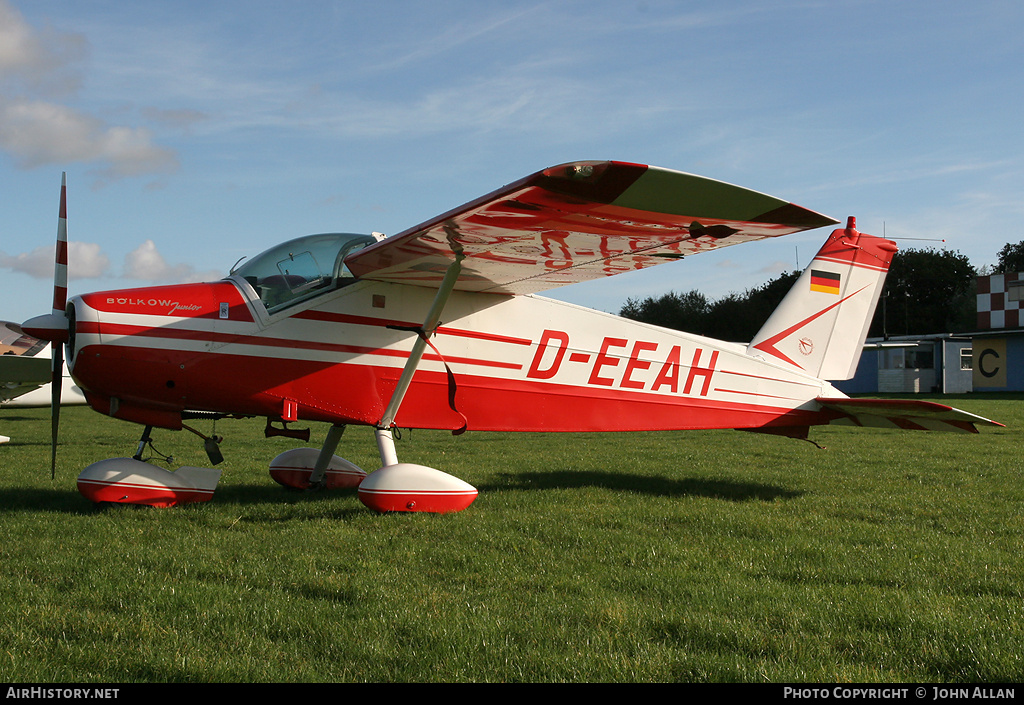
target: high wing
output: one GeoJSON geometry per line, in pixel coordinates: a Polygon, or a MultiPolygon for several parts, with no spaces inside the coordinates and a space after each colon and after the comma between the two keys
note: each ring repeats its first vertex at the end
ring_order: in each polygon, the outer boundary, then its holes
{"type": "Polygon", "coordinates": [[[835,224],[835,220],[777,198],[712,179],[645,165],[611,161],[562,164],[536,173],[349,256],[345,263],[358,278],[438,288],[450,264],[461,258],[461,272],[455,286],[456,290],[514,294],[527,294],[643,268],[722,247],[835,224]]]}

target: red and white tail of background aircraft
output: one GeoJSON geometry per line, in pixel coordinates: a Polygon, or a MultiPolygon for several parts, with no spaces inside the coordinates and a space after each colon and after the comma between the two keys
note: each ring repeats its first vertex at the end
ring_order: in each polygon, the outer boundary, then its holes
{"type": "MultiPolygon", "coordinates": [[[[281,484],[300,488],[357,487],[360,500],[376,511],[450,512],[465,509],[477,496],[476,488],[442,471],[398,461],[392,432],[397,428],[532,432],[740,429],[806,438],[810,426],[829,424],[966,432],[995,422],[935,402],[850,399],[828,382],[852,377],[896,244],[858,231],[853,218],[831,235],[775,312],[749,344],[726,342],[645,324],[542,297],[544,290],[671,262],[723,247],[835,224],[835,220],[774,197],[711,179],[640,164],[599,161],[562,164],[534,174],[396,235],[320,234],[291,240],[241,264],[222,281],[93,293],[66,300],[66,189],[62,182],[53,311],[24,323],[26,332],[53,342],[55,358],[65,346],[69,369],[94,410],[145,426],[136,457],[100,460],[78,476],[79,490],[91,500],[165,505],[210,499],[221,472],[203,467],[165,471],[139,459],[153,428],[188,429],[191,418],[266,417],[268,434],[300,435],[287,424],[298,421],[330,423],[323,447],[290,450],[271,461],[271,475],[281,484]],[[382,467],[368,474],[333,453],[348,424],[374,426],[382,467]]],[[[217,438],[203,437],[216,465],[217,438]]],[[[59,406],[54,404],[54,449],[59,406]]]]}

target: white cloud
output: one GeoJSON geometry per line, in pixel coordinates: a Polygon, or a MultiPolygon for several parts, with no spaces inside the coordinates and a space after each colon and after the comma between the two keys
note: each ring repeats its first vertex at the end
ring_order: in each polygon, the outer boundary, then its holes
{"type": "Polygon", "coordinates": [[[50,164],[72,162],[103,163],[109,165],[100,172],[108,177],[134,176],[173,169],[177,164],[174,154],[153,144],[151,134],[147,129],[112,126],[107,126],[97,119],[59,104],[18,100],[7,104],[0,103],[0,147],[14,156],[21,167],[26,169],[50,164]]]}
{"type": "MultiPolygon", "coordinates": [[[[188,264],[169,264],[158,250],[153,240],[147,240],[125,255],[123,272],[119,275],[111,272],[110,260],[98,244],[73,241],[68,244],[69,280],[92,279],[97,278],[130,280],[166,284],[218,280],[224,277],[222,272],[211,270],[201,271],[188,264]]],[[[38,247],[28,252],[12,255],[0,251],[0,269],[26,274],[35,279],[52,280],[54,272],[54,249],[52,245],[38,247]]]]}
{"type": "Polygon", "coordinates": [[[95,173],[104,180],[172,171],[179,166],[174,152],[154,144],[152,132],[143,128],[109,125],[95,116],[51,99],[55,90],[64,95],[78,86],[77,76],[67,73],[84,55],[85,39],[76,34],[35,31],[6,0],[0,0],[0,149],[8,153],[20,168],[29,169],[50,164],[83,163],[96,165],[95,173]]]}
{"type": "Polygon", "coordinates": [[[68,91],[78,86],[78,77],[73,73],[69,74],[64,71],[86,54],[88,46],[83,35],[70,33],[58,33],[50,31],[36,32],[7,0],[0,0],[0,77],[9,80],[20,80],[32,86],[34,90],[46,89],[68,91]]]}
{"type": "MultiPolygon", "coordinates": [[[[101,251],[99,244],[70,241],[68,245],[68,280],[106,277],[110,264],[109,258],[101,251]]],[[[30,252],[12,255],[0,252],[0,267],[27,274],[34,278],[52,280],[54,273],[54,246],[39,246],[30,252]]]]}
{"type": "Polygon", "coordinates": [[[110,265],[109,259],[102,251],[99,244],[94,243],[70,242],[68,247],[69,271],[69,279],[99,278],[107,275],[110,265]]]}
{"type": "Polygon", "coordinates": [[[54,270],[54,251],[52,247],[37,247],[33,251],[16,255],[9,255],[0,252],[0,266],[13,271],[25,273],[35,278],[52,278],[54,270]]]}
{"type": "Polygon", "coordinates": [[[222,273],[210,271],[200,272],[190,265],[186,264],[170,265],[163,257],[152,240],[147,240],[125,256],[124,273],[124,278],[141,280],[149,282],[178,283],[197,281],[203,281],[222,278],[222,273]]]}

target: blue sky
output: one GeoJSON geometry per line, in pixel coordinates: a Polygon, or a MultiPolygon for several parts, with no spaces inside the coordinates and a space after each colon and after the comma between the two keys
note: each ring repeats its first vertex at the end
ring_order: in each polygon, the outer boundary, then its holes
{"type": "MultiPolygon", "coordinates": [[[[896,238],[901,247],[942,247],[962,252],[978,267],[992,264],[1004,243],[1024,240],[1018,226],[1024,214],[1024,6],[1015,0],[967,2],[874,0],[662,2],[598,1],[262,2],[0,0],[0,269],[5,291],[0,318],[20,321],[49,309],[60,174],[68,172],[71,293],[220,277],[240,258],[299,235],[327,231],[396,233],[520,177],[555,164],[578,159],[619,159],[700,174],[768,193],[843,220],[853,214],[864,232],[896,238]]],[[[732,248],[656,268],[550,292],[558,298],[616,313],[627,298],[698,289],[711,298],[745,290],[808,261],[828,233],[820,231],[732,248]]]]}

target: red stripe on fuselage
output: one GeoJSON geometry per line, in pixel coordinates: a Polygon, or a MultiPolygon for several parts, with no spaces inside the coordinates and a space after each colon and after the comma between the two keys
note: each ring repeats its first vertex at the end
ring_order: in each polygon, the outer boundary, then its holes
{"type": "MultiPolygon", "coordinates": [[[[296,319],[381,327],[387,327],[392,326],[406,328],[416,328],[419,324],[414,322],[389,319],[384,319],[348,314],[335,313],[312,310],[307,310],[290,317],[296,319]]],[[[532,340],[502,335],[442,326],[437,329],[437,334],[527,346],[532,345],[532,340]]]]}
{"type": "MultiPolygon", "coordinates": [[[[409,357],[409,351],[353,345],[281,338],[274,338],[169,327],[151,327],[127,324],[79,322],[76,328],[77,333],[128,337],[185,340],[199,342],[274,347],[292,350],[305,350],[341,353],[377,355],[404,359],[409,357]]],[[[522,365],[517,363],[461,357],[444,357],[447,362],[514,370],[522,369],[522,365]]],[[[426,354],[423,359],[441,360],[441,356],[426,354]]],[[[117,342],[109,342],[105,345],[117,346],[117,342]]],[[[220,354],[216,353],[200,353],[196,354],[220,354]]]]}

